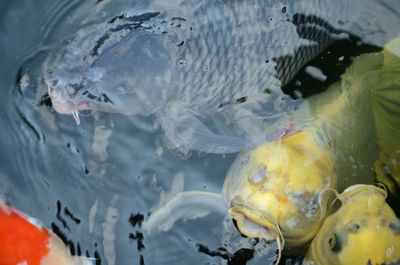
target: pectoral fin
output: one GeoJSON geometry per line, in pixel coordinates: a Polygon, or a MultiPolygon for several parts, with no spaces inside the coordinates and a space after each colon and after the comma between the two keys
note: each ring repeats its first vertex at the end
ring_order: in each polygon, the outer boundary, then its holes
{"type": "Polygon", "coordinates": [[[158,111],[157,116],[162,127],[167,137],[178,150],[184,153],[190,150],[199,151],[209,153],[233,153],[253,148],[267,142],[275,140],[286,135],[291,128],[281,128],[269,133],[245,136],[229,135],[223,135],[212,132],[208,127],[192,114],[193,112],[186,108],[180,108],[177,106],[168,106],[158,111]]]}

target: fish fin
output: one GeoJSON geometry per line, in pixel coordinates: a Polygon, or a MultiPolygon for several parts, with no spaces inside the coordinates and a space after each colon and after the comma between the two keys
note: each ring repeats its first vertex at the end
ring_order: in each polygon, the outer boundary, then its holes
{"type": "Polygon", "coordinates": [[[392,193],[398,193],[400,190],[400,137],[399,139],[400,131],[400,54],[398,47],[400,42],[400,37],[390,42],[381,53],[364,55],[365,59],[359,62],[365,65],[375,63],[375,69],[364,74],[362,79],[363,85],[367,88],[370,93],[375,126],[379,144],[381,148],[378,160],[375,163],[376,178],[378,182],[386,184],[392,193]]]}
{"type": "Polygon", "coordinates": [[[176,195],[164,205],[151,214],[149,218],[143,222],[142,227],[145,232],[149,234],[155,231],[168,231],[174,224],[174,223],[180,219],[187,220],[196,219],[207,215],[212,212],[215,212],[223,214],[227,214],[227,209],[220,193],[216,193],[196,191],[187,191],[185,192],[181,192],[176,195]]]}
{"type": "Polygon", "coordinates": [[[195,113],[185,108],[179,108],[175,106],[169,106],[157,111],[157,116],[166,136],[176,149],[186,154],[190,150],[192,150],[209,153],[233,153],[253,148],[267,142],[275,140],[287,134],[289,129],[294,129],[291,127],[278,129],[271,132],[264,132],[257,135],[244,136],[242,135],[225,135],[214,133],[201,121],[193,115],[195,113]]]}

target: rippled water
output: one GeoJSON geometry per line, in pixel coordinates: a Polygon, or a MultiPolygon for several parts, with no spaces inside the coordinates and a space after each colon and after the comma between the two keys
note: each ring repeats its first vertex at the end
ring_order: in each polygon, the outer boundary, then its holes
{"type": "MultiPolygon", "coordinates": [[[[63,238],[73,253],[97,258],[97,264],[218,264],[225,260],[238,264],[251,257],[252,252],[247,249],[255,240],[242,240],[230,221],[224,221],[224,216],[212,215],[195,221],[179,222],[171,231],[147,236],[142,234],[140,222],[159,201],[161,191],[168,191],[175,175],[183,174],[185,178],[184,190],[201,190],[219,192],[227,170],[236,155],[207,155],[194,152],[190,157],[183,157],[165,147],[161,131],[151,117],[132,117],[102,113],[93,113],[83,118],[84,122],[76,126],[71,116],[61,115],[52,110],[43,79],[44,66],[49,60],[61,55],[56,52],[70,41],[78,29],[106,21],[110,18],[119,15],[133,5],[133,1],[116,0],[112,1],[11,0],[0,2],[0,87],[2,95],[0,99],[0,196],[13,206],[37,218],[63,238]]],[[[354,30],[364,34],[364,38],[379,47],[400,32],[400,29],[393,28],[393,18],[389,16],[377,27],[375,23],[381,19],[378,12],[364,21],[365,28],[354,30]]],[[[265,256],[252,259],[252,264],[265,264],[274,262],[274,248],[265,251],[265,256]]],[[[379,4],[382,10],[395,17],[400,9],[393,9],[394,0],[379,4]]]]}

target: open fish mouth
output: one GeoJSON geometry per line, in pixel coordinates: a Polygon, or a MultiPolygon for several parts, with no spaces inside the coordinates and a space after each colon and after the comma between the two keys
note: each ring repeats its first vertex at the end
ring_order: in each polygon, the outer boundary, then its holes
{"type": "Polygon", "coordinates": [[[234,206],[229,209],[230,213],[233,218],[237,222],[237,226],[241,233],[249,237],[254,238],[262,238],[268,241],[271,241],[276,239],[278,232],[277,225],[272,222],[269,218],[265,217],[265,215],[256,210],[243,206],[234,206]]]}
{"type": "Polygon", "coordinates": [[[275,240],[276,240],[278,247],[278,256],[277,260],[274,264],[279,264],[279,263],[284,245],[284,239],[278,224],[274,224],[269,217],[265,214],[259,211],[243,206],[238,205],[230,208],[229,211],[232,217],[237,223],[237,227],[241,233],[248,237],[254,238],[258,238],[263,239],[269,242],[275,240]]]}
{"type": "Polygon", "coordinates": [[[80,124],[79,111],[86,110],[90,109],[89,105],[85,103],[78,104],[77,98],[84,85],[82,84],[77,84],[74,86],[70,86],[70,91],[57,88],[65,84],[59,79],[53,78],[54,72],[49,70],[44,76],[44,80],[47,85],[48,89],[48,94],[52,102],[52,106],[57,113],[72,115],[78,125],[80,124]]]}

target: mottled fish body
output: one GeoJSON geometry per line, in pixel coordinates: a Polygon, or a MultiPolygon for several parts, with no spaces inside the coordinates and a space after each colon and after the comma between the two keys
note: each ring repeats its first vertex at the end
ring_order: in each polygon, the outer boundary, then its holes
{"type": "Polygon", "coordinates": [[[342,16],[342,21],[348,21],[351,3],[345,1],[334,10],[329,10],[329,3],[307,4],[295,1],[286,4],[259,0],[226,2],[210,0],[205,2],[175,1],[167,5],[161,2],[139,3],[126,14],[112,19],[93,28],[82,30],[66,48],[66,52],[54,69],[47,72],[45,78],[54,109],[61,113],[73,115],[79,123],[79,111],[87,109],[134,115],[156,114],[169,140],[180,150],[192,149],[201,151],[219,153],[240,151],[280,137],[286,130],[287,125],[275,124],[276,119],[291,110],[287,99],[280,90],[281,85],[287,83],[302,66],[330,42],[349,37],[345,33],[336,29],[321,17],[330,19],[334,26],[340,24],[334,16],[342,16]],[[214,133],[198,116],[214,121],[216,129],[226,135],[214,133]],[[247,119],[258,119],[263,124],[242,125],[247,119]],[[259,108],[258,103],[267,107],[268,111],[259,108]],[[247,106],[243,108],[239,103],[247,101],[247,106]]]}

